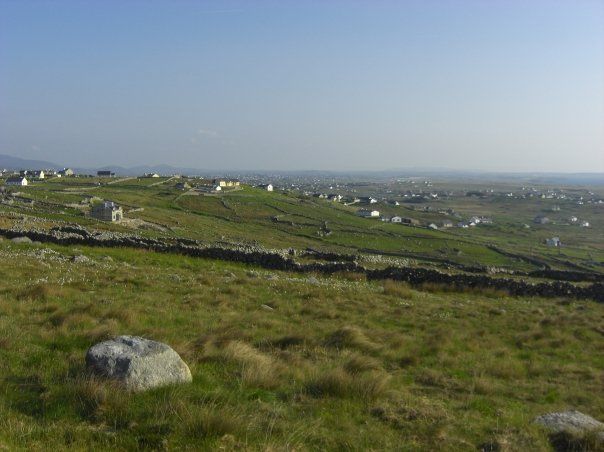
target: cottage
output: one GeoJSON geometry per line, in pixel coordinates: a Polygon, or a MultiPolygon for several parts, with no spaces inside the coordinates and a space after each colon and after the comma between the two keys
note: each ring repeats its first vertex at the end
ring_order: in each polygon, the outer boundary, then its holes
{"type": "Polygon", "coordinates": [[[33,177],[39,179],[44,179],[45,177],[45,172],[42,170],[34,170],[36,171],[27,172],[33,177]]]}
{"type": "Polygon", "coordinates": [[[99,170],[101,171],[97,171],[97,176],[100,177],[114,177],[115,175],[115,173],[108,170],[99,170]]]}
{"type": "Polygon", "coordinates": [[[419,220],[412,218],[402,218],[401,221],[404,224],[408,225],[417,226],[420,224],[419,220]]]}
{"type": "Polygon", "coordinates": [[[402,223],[402,217],[398,216],[394,216],[389,220],[393,223],[402,223]]]}
{"type": "Polygon", "coordinates": [[[70,168],[64,168],[58,172],[58,175],[60,176],[69,177],[67,176],[72,176],[74,175],[74,171],[70,168]]]}
{"type": "Polygon", "coordinates": [[[561,242],[559,238],[560,237],[554,237],[552,238],[546,239],[545,243],[546,243],[547,246],[554,247],[559,247],[561,246],[561,242]]]}
{"type": "Polygon", "coordinates": [[[257,186],[259,187],[258,188],[271,192],[272,192],[274,188],[272,184],[261,184],[257,186]]]}
{"type": "Polygon", "coordinates": [[[28,182],[26,178],[24,177],[11,177],[6,180],[5,184],[11,186],[27,186],[28,182]]]}
{"type": "Polygon", "coordinates": [[[92,207],[91,214],[92,217],[100,220],[114,222],[123,220],[123,211],[121,207],[111,201],[104,201],[103,203],[97,204],[92,207]]]}
{"type": "Polygon", "coordinates": [[[428,226],[429,229],[438,230],[438,226],[434,223],[430,223],[428,226]]]}
{"type": "Polygon", "coordinates": [[[375,210],[359,209],[361,210],[357,211],[357,215],[364,218],[376,218],[380,215],[379,211],[375,210]]]}
{"type": "Polygon", "coordinates": [[[377,199],[376,199],[372,197],[361,197],[360,200],[360,202],[368,204],[374,204],[378,202],[377,199]]]}
{"type": "Polygon", "coordinates": [[[453,226],[453,222],[449,220],[444,220],[442,223],[442,227],[445,228],[452,228],[453,226]]]}
{"type": "Polygon", "coordinates": [[[157,173],[145,173],[144,176],[146,178],[158,178],[161,176],[157,173]]]}
{"type": "Polygon", "coordinates": [[[222,187],[236,187],[240,186],[240,181],[236,179],[223,179],[215,178],[217,179],[213,179],[212,184],[215,185],[222,187]]]}
{"type": "Polygon", "coordinates": [[[191,187],[189,183],[187,182],[180,182],[175,185],[175,187],[176,189],[181,190],[189,189],[191,187]]]}

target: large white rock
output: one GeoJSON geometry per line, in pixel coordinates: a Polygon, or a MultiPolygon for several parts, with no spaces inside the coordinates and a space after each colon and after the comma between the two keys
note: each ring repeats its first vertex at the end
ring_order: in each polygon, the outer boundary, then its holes
{"type": "Polygon", "coordinates": [[[86,355],[86,364],[96,375],[115,380],[123,384],[127,389],[135,391],[142,391],[166,385],[191,382],[192,376],[189,367],[174,350],[166,344],[134,336],[120,336],[113,339],[91,346],[86,355]]]}
{"type": "Polygon", "coordinates": [[[601,422],[587,415],[575,410],[568,410],[570,411],[548,413],[535,418],[535,422],[543,426],[553,433],[587,434],[585,433],[595,432],[599,441],[604,441],[604,423],[601,422]]]}

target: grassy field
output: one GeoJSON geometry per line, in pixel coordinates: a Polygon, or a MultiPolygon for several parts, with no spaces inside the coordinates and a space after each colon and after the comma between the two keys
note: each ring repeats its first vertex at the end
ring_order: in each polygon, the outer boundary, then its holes
{"type": "Polygon", "coordinates": [[[549,213],[556,222],[542,226],[532,224],[531,220],[536,214],[547,212],[554,204],[554,200],[501,200],[491,201],[462,197],[434,202],[430,212],[424,212],[416,206],[392,206],[381,203],[375,206],[384,214],[413,217],[424,222],[445,218],[434,210],[452,208],[465,216],[486,215],[494,219],[495,225],[464,229],[432,230],[359,218],[354,214],[360,206],[350,206],[293,194],[271,193],[248,187],[215,195],[199,195],[176,190],[176,179],[127,178],[111,180],[92,178],[62,178],[35,183],[21,190],[23,199],[35,201],[33,205],[18,201],[10,205],[0,205],[0,212],[32,215],[52,221],[58,220],[82,224],[89,227],[163,237],[185,237],[210,242],[220,241],[254,243],[275,248],[313,248],[350,253],[384,253],[410,259],[421,264],[430,264],[447,261],[465,265],[484,265],[524,271],[538,268],[524,260],[510,257],[493,250],[491,246],[519,255],[541,260],[554,268],[565,269],[577,267],[589,271],[602,272],[604,268],[604,219],[602,206],[582,206],[560,203],[562,213],[549,213]],[[127,221],[119,225],[102,223],[85,217],[90,198],[114,200],[124,207],[127,221]],[[572,214],[591,220],[592,228],[565,225],[562,220],[572,214]],[[562,249],[547,248],[544,239],[559,235],[565,245],[562,249]]]}
{"type": "MultiPolygon", "coordinates": [[[[449,292],[433,286],[415,290],[394,281],[368,282],[353,273],[324,278],[265,271],[243,265],[135,250],[17,244],[1,239],[0,344],[0,446],[8,450],[242,449],[247,450],[550,450],[547,435],[531,422],[536,415],[571,407],[604,420],[604,305],[591,302],[500,297],[497,293],[449,292]],[[88,347],[102,340],[120,334],[140,335],[170,344],[191,367],[194,383],[134,394],[87,375],[83,358],[88,347]],[[70,259],[74,254],[88,257],[89,261],[77,262],[70,259]]],[[[256,208],[243,200],[250,194],[243,191],[227,198],[234,212],[209,197],[165,202],[165,209],[198,210],[198,202],[213,203],[212,220],[237,224],[236,215],[274,215],[269,207],[256,208]]],[[[144,200],[123,188],[119,196],[141,205],[144,200]]],[[[350,226],[362,228],[363,222],[353,217],[350,226]]],[[[346,209],[334,209],[332,222],[346,209]]],[[[282,211],[289,199],[279,198],[282,211]]],[[[211,217],[199,209],[199,218],[211,217]]]]}

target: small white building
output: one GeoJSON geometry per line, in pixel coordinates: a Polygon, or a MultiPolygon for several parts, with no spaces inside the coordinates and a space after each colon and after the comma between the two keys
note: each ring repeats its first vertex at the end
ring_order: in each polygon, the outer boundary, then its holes
{"type": "Polygon", "coordinates": [[[581,227],[590,227],[590,223],[587,221],[582,221],[581,223],[581,227]]]}
{"type": "Polygon", "coordinates": [[[67,177],[68,176],[72,176],[74,175],[74,171],[70,168],[63,168],[62,170],[58,171],[58,175],[61,176],[67,177]]]}
{"type": "Polygon", "coordinates": [[[364,218],[378,218],[380,215],[379,211],[375,210],[359,209],[361,210],[357,211],[357,215],[364,218]]]}
{"type": "Polygon", "coordinates": [[[402,217],[398,216],[395,216],[390,219],[390,221],[393,223],[402,223],[402,217]]]}
{"type": "Polygon", "coordinates": [[[272,192],[274,189],[273,185],[269,183],[270,184],[262,184],[257,187],[267,191],[272,192]]]}
{"type": "Polygon", "coordinates": [[[5,185],[12,186],[27,186],[28,182],[26,178],[24,177],[11,177],[6,180],[5,185]]]}
{"type": "Polygon", "coordinates": [[[145,173],[144,177],[147,178],[158,178],[161,176],[157,173],[145,173]]]}
{"type": "Polygon", "coordinates": [[[92,206],[91,213],[92,217],[100,220],[114,222],[123,220],[123,211],[121,207],[111,201],[105,201],[103,202],[92,206]]]}
{"type": "Polygon", "coordinates": [[[429,229],[438,230],[438,226],[434,223],[430,223],[428,226],[429,229]]]}
{"type": "Polygon", "coordinates": [[[561,242],[559,237],[553,237],[545,240],[545,242],[547,246],[554,247],[559,247],[561,246],[561,242]]]}

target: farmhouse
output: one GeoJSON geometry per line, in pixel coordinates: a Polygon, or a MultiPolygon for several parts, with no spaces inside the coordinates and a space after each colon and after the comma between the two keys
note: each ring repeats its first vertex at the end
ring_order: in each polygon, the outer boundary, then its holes
{"type": "Polygon", "coordinates": [[[57,173],[59,174],[57,175],[66,177],[68,176],[72,176],[74,175],[74,171],[70,168],[64,168],[57,173]]]}
{"type": "Polygon", "coordinates": [[[271,192],[272,192],[274,188],[272,184],[260,184],[262,185],[258,185],[258,188],[271,192]]]}
{"type": "Polygon", "coordinates": [[[161,176],[157,173],[145,173],[144,176],[146,178],[158,178],[161,176]]]}
{"type": "Polygon", "coordinates": [[[97,171],[97,176],[100,177],[114,177],[115,175],[115,173],[108,170],[101,170],[97,171]]]}
{"type": "Polygon", "coordinates": [[[402,218],[401,221],[403,224],[416,226],[420,224],[419,220],[412,218],[402,218]]]}
{"type": "Polygon", "coordinates": [[[26,178],[24,177],[11,177],[6,180],[5,184],[11,186],[27,186],[28,182],[26,178]]]}
{"type": "Polygon", "coordinates": [[[398,216],[394,216],[389,220],[393,223],[402,223],[402,217],[398,216]]]}
{"type": "Polygon", "coordinates": [[[561,246],[561,242],[559,238],[560,237],[554,237],[552,238],[546,239],[545,243],[546,243],[547,246],[554,247],[559,247],[561,246]]]}
{"type": "Polygon", "coordinates": [[[217,179],[213,179],[212,184],[215,185],[222,187],[236,187],[240,186],[240,181],[236,179],[225,179],[215,178],[217,179]]]}
{"type": "Polygon", "coordinates": [[[92,207],[91,214],[92,217],[100,220],[113,222],[117,221],[121,221],[123,217],[123,211],[121,207],[111,201],[104,201],[103,203],[97,204],[92,207]]]}
{"type": "Polygon", "coordinates": [[[372,197],[361,197],[360,200],[360,202],[368,204],[374,204],[378,202],[377,199],[376,199],[372,197]]]}
{"type": "Polygon", "coordinates": [[[357,215],[364,218],[376,218],[380,215],[379,211],[375,210],[359,209],[361,210],[357,211],[357,215]]]}
{"type": "Polygon", "coordinates": [[[445,228],[449,228],[453,227],[453,222],[450,220],[444,220],[442,223],[442,227],[445,228]]]}

